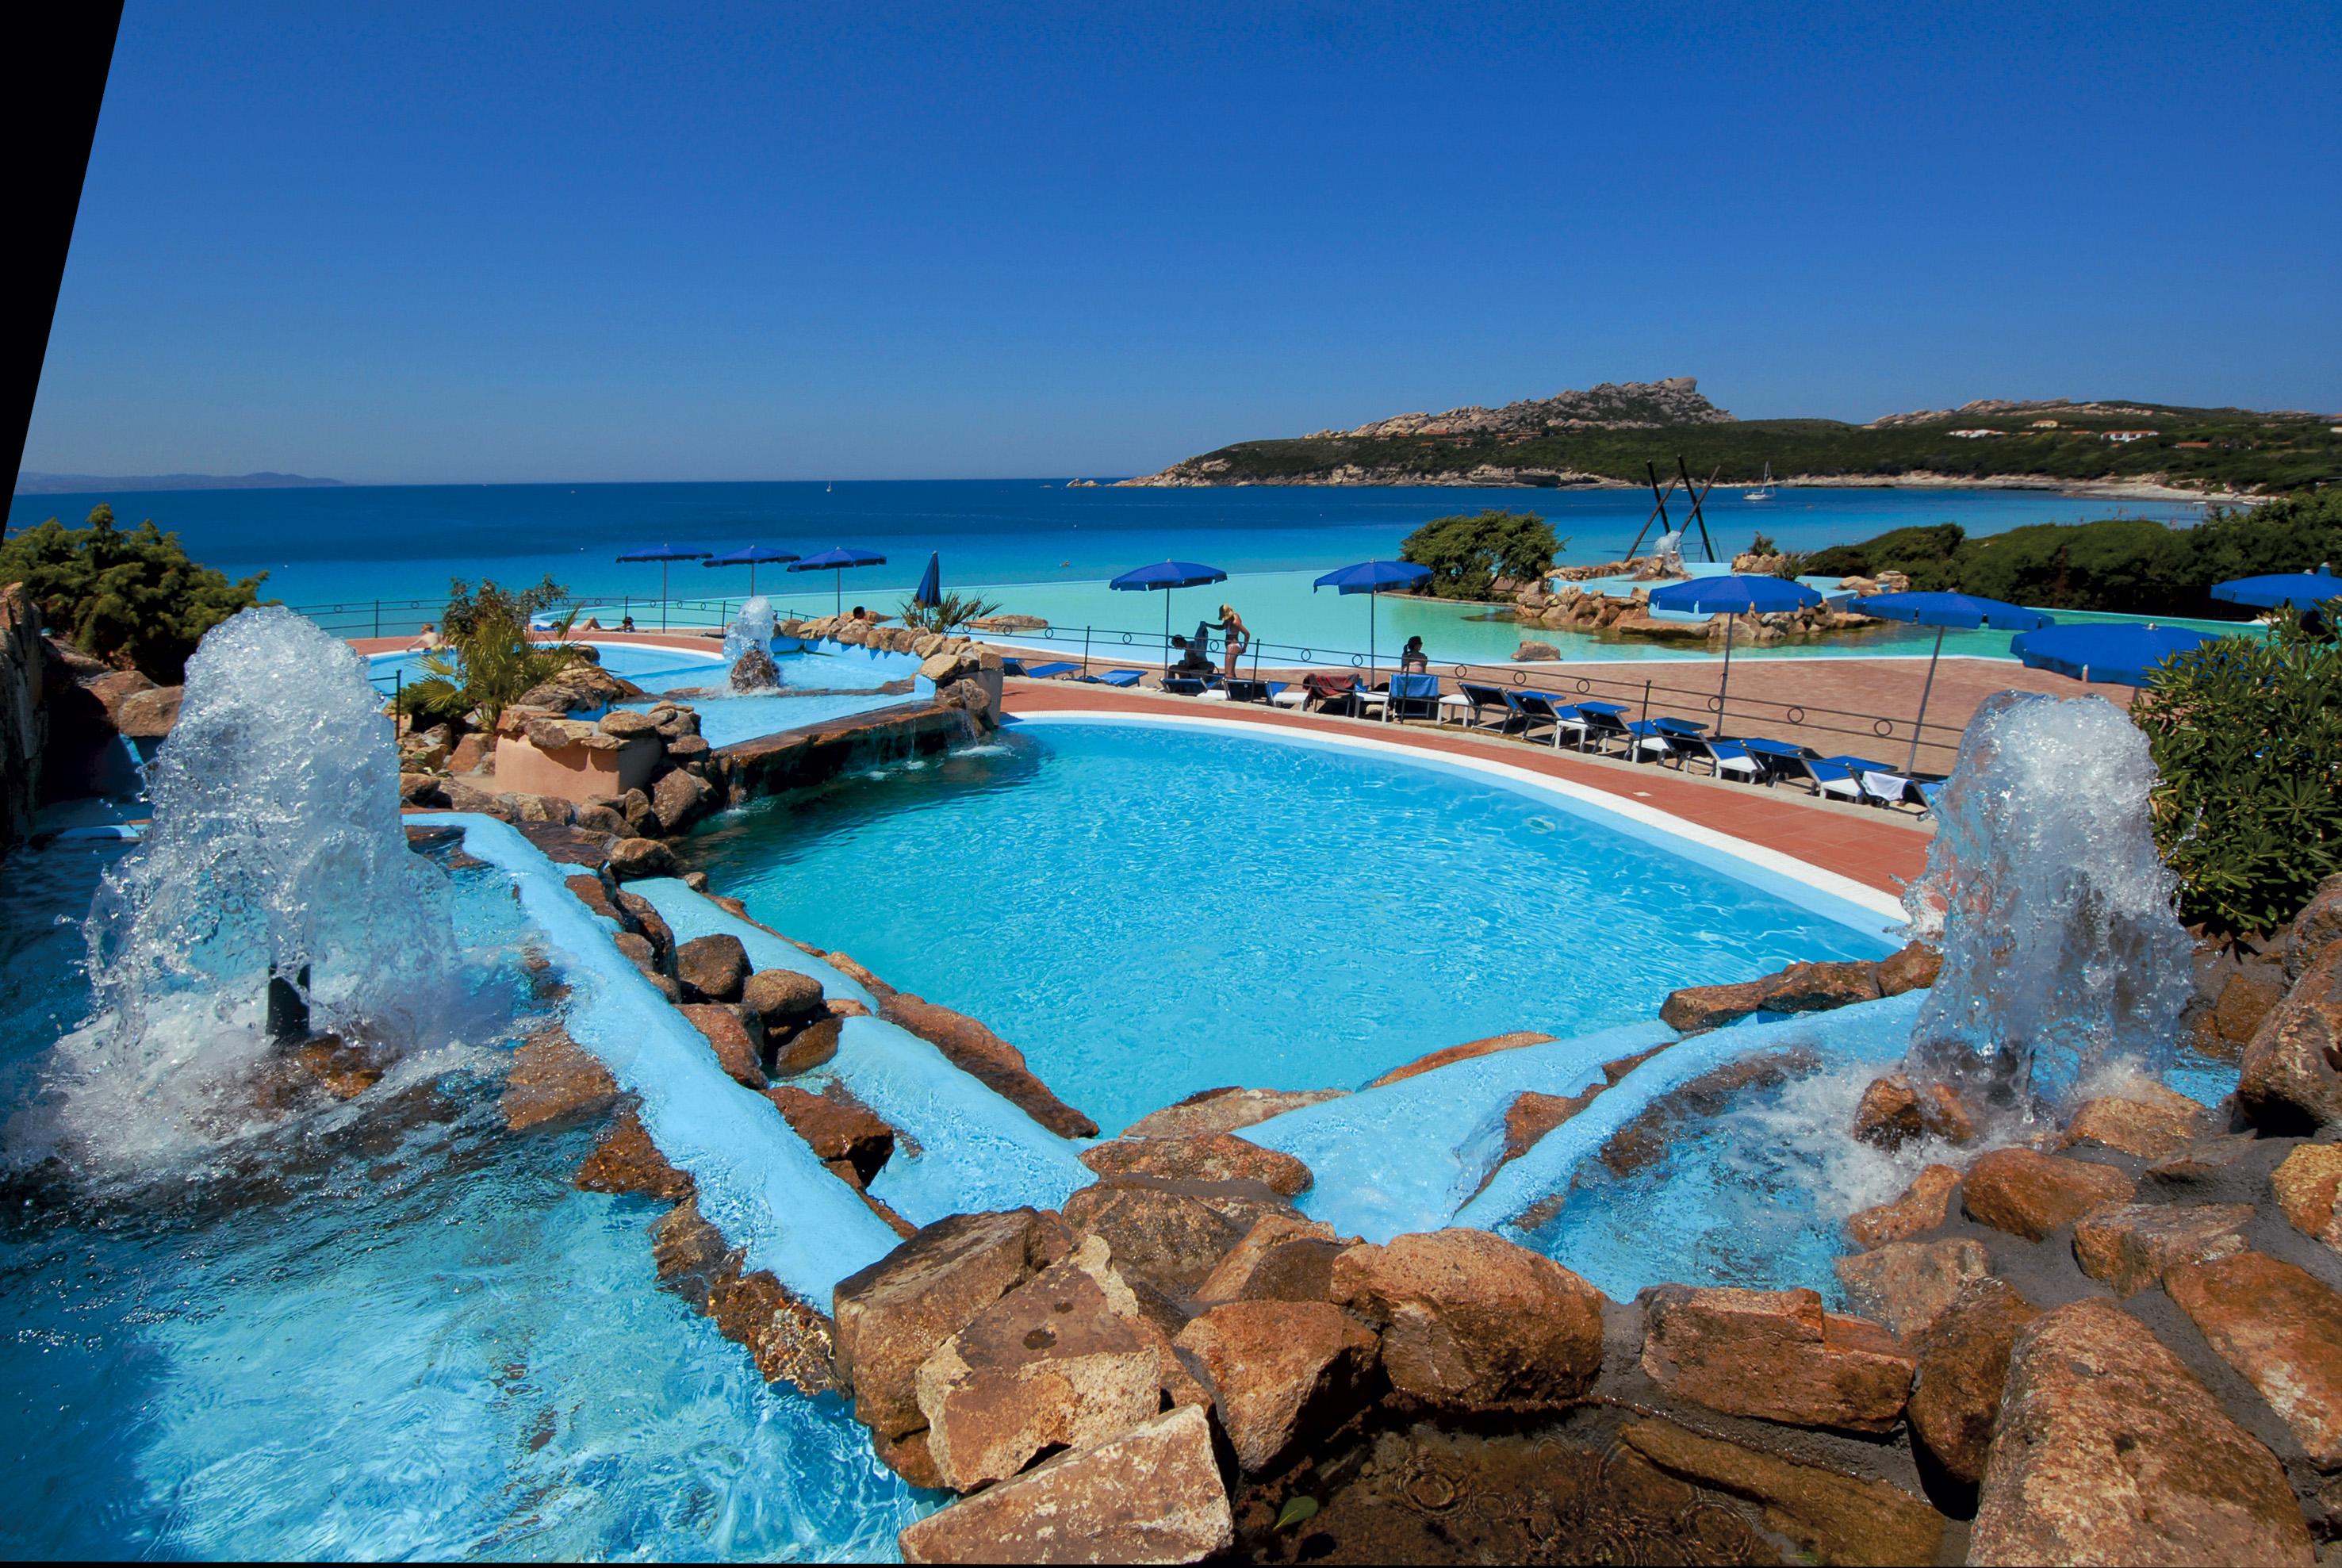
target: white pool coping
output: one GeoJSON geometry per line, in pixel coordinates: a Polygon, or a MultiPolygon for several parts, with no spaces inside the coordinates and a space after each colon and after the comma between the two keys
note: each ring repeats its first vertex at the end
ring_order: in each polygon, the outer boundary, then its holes
{"type": "Polygon", "coordinates": [[[1406,745],[1348,733],[1315,732],[1189,714],[1140,714],[1122,710],[1072,710],[1012,715],[1015,727],[1079,724],[1185,729],[1277,744],[1323,747],[1436,771],[1442,767],[1477,775],[1509,790],[1546,797],[1577,815],[1611,819],[1604,824],[1773,893],[1810,912],[1874,935],[1907,924],[1907,914],[1897,897],[1779,851],[1689,821],[1652,806],[1491,758],[1406,745]]]}

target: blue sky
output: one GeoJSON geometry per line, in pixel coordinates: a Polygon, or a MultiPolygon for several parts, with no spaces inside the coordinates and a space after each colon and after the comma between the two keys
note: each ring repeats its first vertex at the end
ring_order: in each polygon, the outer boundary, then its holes
{"type": "Polygon", "coordinates": [[[1986,396],[2113,395],[2259,406],[2342,408],[2342,30],[2329,0],[2272,6],[1632,7],[1229,6],[195,5],[129,0],[25,461],[29,468],[111,474],[273,468],[381,482],[1039,475],[1141,472],[1229,441],[1617,380],[1688,374],[1736,414],[1857,418],[1986,396]]]}

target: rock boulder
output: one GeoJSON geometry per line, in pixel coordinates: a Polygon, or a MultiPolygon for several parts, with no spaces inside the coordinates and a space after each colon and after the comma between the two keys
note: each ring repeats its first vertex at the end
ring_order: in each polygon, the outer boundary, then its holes
{"type": "Polygon", "coordinates": [[[1243,1181],[1257,1183],[1286,1197],[1296,1197],[1310,1187],[1313,1178],[1306,1165],[1294,1156],[1251,1144],[1233,1134],[1220,1134],[1182,1138],[1124,1139],[1095,1145],[1080,1154],[1080,1162],[1100,1175],[1141,1174],[1176,1180],[1211,1182],[1243,1181]]]}
{"type": "Polygon", "coordinates": [[[1906,1413],[1914,1441],[1950,1475],[1971,1487],[1981,1481],[2016,1333],[2038,1314],[2037,1308],[2006,1281],[1989,1276],[1967,1283],[1949,1306],[1909,1343],[1917,1358],[1917,1381],[1906,1413]]]}
{"type": "Polygon", "coordinates": [[[1905,1406],[1916,1364],[1881,1325],[1860,1319],[1825,1312],[1818,1293],[1809,1289],[1773,1292],[1667,1284],[1642,1292],[1646,1323],[1641,1362],[1644,1373],[1670,1393],[1718,1411],[1797,1424],[1880,1433],[1891,1429],[1905,1406]]]}
{"type": "Polygon", "coordinates": [[[2247,1380],[2287,1423],[2313,1464],[2325,1471],[2342,1469],[2342,1297],[2300,1268],[2257,1252],[2239,1252],[2207,1261],[2174,1264],[2165,1274],[2166,1287],[2218,1354],[2247,1380]]]}
{"type": "Polygon", "coordinates": [[[1326,1303],[1260,1300],[1225,1303],[1187,1323],[1174,1343],[1184,1361],[1208,1393],[1241,1468],[1256,1473],[1269,1469],[1300,1443],[1343,1420],[1364,1401],[1376,1351],[1376,1336],[1340,1309],[1326,1303]]]}
{"type": "Polygon", "coordinates": [[[2275,1133],[2306,1133],[2342,1120],[2342,942],[2327,946],[2306,968],[2287,995],[2266,1017],[2243,1053],[2237,1091],[2238,1104],[2257,1127],[2275,1133]]]}
{"type": "Polygon", "coordinates": [[[2011,1146],[1980,1155],[1967,1172],[1961,1188],[1964,1212],[1976,1222],[2037,1242],[2094,1211],[2129,1202],[2136,1195],[2136,1182],[2117,1168],[2011,1146]]]}
{"type": "Polygon", "coordinates": [[[687,1000],[708,1003],[730,1003],[739,1001],[751,967],[741,939],[726,932],[692,938],[675,947],[676,975],[687,1000]]]}
{"type": "Polygon", "coordinates": [[[1395,1389],[1427,1401],[1473,1408],[1567,1401],[1584,1393],[1599,1371],[1602,1353],[1601,1295],[1592,1285],[1551,1260],[1486,1232],[1460,1228],[1399,1235],[1386,1245],[1355,1245],[1334,1260],[1328,1286],[1332,1298],[1383,1329],[1383,1363],[1395,1389]]]}
{"type": "Polygon", "coordinates": [[[2255,1215],[2250,1204],[2207,1203],[2204,1204],[2129,1204],[2101,1210],[2077,1222],[2074,1235],[2074,1253],[2085,1273],[2109,1284],[2120,1297],[2128,1297],[2157,1283],[2176,1265],[2226,1257],[2245,1250],[2242,1232],[2255,1215]]]}

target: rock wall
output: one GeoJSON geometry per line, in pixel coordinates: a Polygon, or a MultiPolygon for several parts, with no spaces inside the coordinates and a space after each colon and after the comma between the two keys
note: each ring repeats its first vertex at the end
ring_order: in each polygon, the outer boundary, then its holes
{"type": "Polygon", "coordinates": [[[47,735],[45,693],[45,646],[39,634],[39,617],[23,584],[12,584],[0,590],[0,851],[13,846],[25,837],[37,805],[43,756],[47,735]]]}

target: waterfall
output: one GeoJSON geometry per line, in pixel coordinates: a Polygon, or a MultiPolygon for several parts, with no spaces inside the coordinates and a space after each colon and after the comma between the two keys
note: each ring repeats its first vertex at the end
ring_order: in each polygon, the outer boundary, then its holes
{"type": "Polygon", "coordinates": [[[734,691],[754,691],[776,689],[780,684],[777,668],[769,652],[776,623],[769,601],[761,595],[749,599],[727,628],[723,644],[723,656],[730,667],[729,684],[734,691]]]}
{"type": "Polygon", "coordinates": [[[1940,941],[1945,964],[1917,1018],[1907,1065],[1914,1081],[1957,1089],[2000,1136],[2019,1135],[2036,1118],[2068,1106],[2103,1075],[2127,1067],[2157,1074],[2166,1065],[2190,990],[2191,941],[2174,913],[2176,880],[2156,854],[2148,798],[2157,778],[2146,737],[2117,708],[2097,697],[2068,699],[2006,691],[1979,706],[1938,804],[1939,825],[1925,874],[1905,900],[1921,934],[1940,941]]]}
{"type": "Polygon", "coordinates": [[[434,1035],[459,986],[448,883],[444,872],[410,851],[401,822],[394,728],[358,655],[345,644],[281,606],[245,610],[207,634],[188,664],[182,710],[147,772],[153,821],[141,846],[105,876],[87,924],[94,1020],[60,1045],[57,1073],[66,1138],[98,1157],[131,1158],[233,1133],[253,1118],[252,1075],[303,1025],[395,1054],[434,1035]]]}

